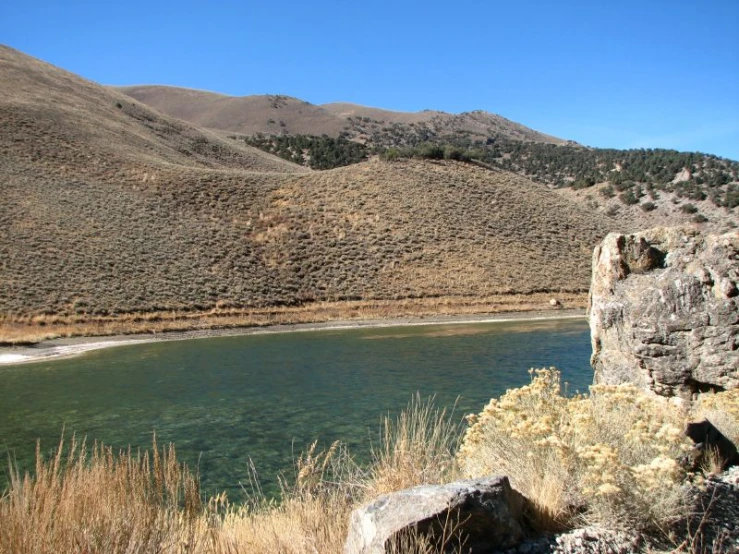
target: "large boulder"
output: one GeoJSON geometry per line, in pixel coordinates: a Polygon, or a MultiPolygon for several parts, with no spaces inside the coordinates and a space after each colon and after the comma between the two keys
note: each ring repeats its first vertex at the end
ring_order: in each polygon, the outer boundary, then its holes
{"type": "Polygon", "coordinates": [[[679,396],[689,401],[697,392],[725,390],[739,386],[739,234],[735,231],[721,235],[702,235],[693,229],[659,228],[631,235],[609,234],[594,251],[589,313],[593,352],[591,360],[595,373],[595,383],[617,384],[631,382],[665,396],[679,396]]]}
{"type": "Polygon", "coordinates": [[[382,554],[402,550],[402,537],[424,536],[443,551],[445,546],[451,550],[462,541],[464,545],[464,552],[483,553],[512,547],[523,539],[524,534],[521,522],[524,498],[511,488],[507,477],[491,477],[477,480],[465,480],[439,486],[425,485],[381,496],[369,504],[353,511],[344,554],[382,554]],[[451,541],[444,545],[438,544],[446,537],[451,541]]]}

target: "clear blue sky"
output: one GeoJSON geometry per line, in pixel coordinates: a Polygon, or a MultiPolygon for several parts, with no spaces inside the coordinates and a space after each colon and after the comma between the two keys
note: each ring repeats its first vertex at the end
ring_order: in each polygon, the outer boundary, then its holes
{"type": "Polygon", "coordinates": [[[597,147],[660,147],[707,152],[739,160],[739,0],[481,1],[422,2],[386,1],[365,2],[339,1],[155,1],[5,0],[0,3],[0,42],[103,84],[165,84],[210,90],[233,95],[286,94],[317,104],[339,100],[409,112],[429,108],[455,112],[484,109],[547,133],[597,147]]]}

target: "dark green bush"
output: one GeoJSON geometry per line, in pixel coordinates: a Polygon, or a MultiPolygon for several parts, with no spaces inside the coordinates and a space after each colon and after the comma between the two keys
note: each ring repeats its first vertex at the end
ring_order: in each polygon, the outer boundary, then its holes
{"type": "Polygon", "coordinates": [[[629,205],[634,205],[639,203],[639,200],[632,190],[628,190],[619,194],[619,198],[624,204],[629,205]]]}
{"type": "Polygon", "coordinates": [[[444,148],[440,145],[429,143],[425,143],[417,148],[415,151],[415,156],[425,159],[444,159],[444,148]]]}
{"type": "Polygon", "coordinates": [[[612,198],[615,196],[615,192],[613,186],[609,185],[606,186],[600,189],[600,194],[606,198],[612,198]]]}
{"type": "Polygon", "coordinates": [[[693,216],[692,220],[696,223],[703,223],[708,221],[708,218],[702,214],[698,213],[697,213],[693,216]]]}
{"type": "Polygon", "coordinates": [[[596,181],[593,177],[586,177],[588,178],[578,179],[572,182],[572,188],[577,190],[587,188],[594,186],[596,181]]]}

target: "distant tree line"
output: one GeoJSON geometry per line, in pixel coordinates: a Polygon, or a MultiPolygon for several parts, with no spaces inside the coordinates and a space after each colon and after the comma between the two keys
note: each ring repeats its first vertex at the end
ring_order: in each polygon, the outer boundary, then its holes
{"type": "Polygon", "coordinates": [[[240,138],[248,144],[292,162],[309,167],[313,169],[324,170],[358,163],[367,159],[369,155],[369,150],[365,145],[342,138],[334,138],[326,136],[294,135],[270,135],[258,134],[253,136],[233,137],[240,138]]]}
{"type": "Polygon", "coordinates": [[[647,194],[655,201],[660,190],[674,192],[677,196],[692,200],[710,199],[715,205],[730,208],[739,207],[739,162],[697,152],[682,152],[664,149],[637,149],[625,150],[588,148],[577,145],[557,145],[491,137],[484,141],[474,140],[464,134],[440,135],[424,127],[394,124],[379,134],[369,135],[365,144],[350,140],[343,135],[336,139],[327,136],[289,135],[241,137],[246,143],[296,163],[316,169],[330,169],[364,161],[374,153],[387,160],[402,158],[443,159],[481,162],[488,166],[518,173],[538,182],[557,187],[587,188],[603,182],[610,183],[600,191],[606,196],[617,196],[626,204],[636,204],[647,194]]]}
{"type": "Polygon", "coordinates": [[[623,150],[586,148],[568,145],[562,146],[538,143],[513,143],[509,141],[495,141],[486,147],[482,159],[491,165],[522,174],[534,180],[558,187],[569,186],[576,188],[585,188],[606,181],[625,203],[634,203],[633,199],[648,194],[654,198],[658,190],[673,192],[678,196],[693,200],[704,200],[708,197],[715,205],[733,208],[739,204],[739,163],[708,154],[661,149],[639,149],[623,150]]]}

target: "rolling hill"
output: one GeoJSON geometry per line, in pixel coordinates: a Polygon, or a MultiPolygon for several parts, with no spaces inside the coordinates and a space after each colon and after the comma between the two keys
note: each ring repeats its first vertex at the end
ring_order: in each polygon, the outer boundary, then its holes
{"type": "Polygon", "coordinates": [[[135,171],[145,171],[147,167],[173,164],[195,168],[235,168],[259,171],[301,171],[293,165],[250,147],[226,140],[214,133],[154,111],[131,98],[88,81],[7,47],[0,46],[0,93],[0,116],[3,122],[4,172],[10,169],[43,172],[46,165],[47,176],[60,171],[73,175],[95,174],[104,179],[113,177],[107,173],[120,171],[125,167],[135,171]]]}
{"type": "Polygon", "coordinates": [[[237,98],[171,87],[141,86],[119,89],[162,111],[220,131],[230,138],[274,154],[292,162],[322,170],[360,162],[377,155],[387,158],[447,158],[476,161],[492,169],[514,172],[546,187],[555,189],[571,202],[578,202],[586,209],[597,209],[626,230],[637,230],[653,225],[697,224],[720,231],[737,226],[736,209],[739,205],[739,162],[702,153],[657,149],[639,149],[625,150],[590,148],[537,132],[493,114],[477,111],[454,115],[430,110],[414,113],[404,113],[343,103],[316,106],[286,96],[254,96],[237,98]]]}
{"type": "Polygon", "coordinates": [[[45,325],[64,317],[79,323],[88,319],[226,310],[266,309],[315,303],[356,301],[389,302],[407,299],[476,299],[489,295],[580,292],[588,290],[591,247],[610,229],[610,221],[512,173],[494,171],[459,162],[422,160],[372,161],[317,173],[155,111],[128,97],[5,47],[0,50],[0,111],[4,125],[0,140],[0,310],[6,330],[19,322],[45,325]]]}
{"type": "Polygon", "coordinates": [[[316,105],[284,95],[260,95],[235,97],[183,88],[152,85],[116,87],[117,90],[163,112],[207,128],[249,135],[301,134],[318,136],[341,137],[364,142],[373,141],[373,135],[380,133],[394,134],[414,132],[420,135],[432,135],[442,137],[464,136],[471,139],[485,140],[491,136],[515,140],[522,140],[554,144],[564,144],[568,142],[538,132],[494,114],[481,111],[457,114],[429,110],[413,113],[385,110],[344,103],[316,105]]]}

